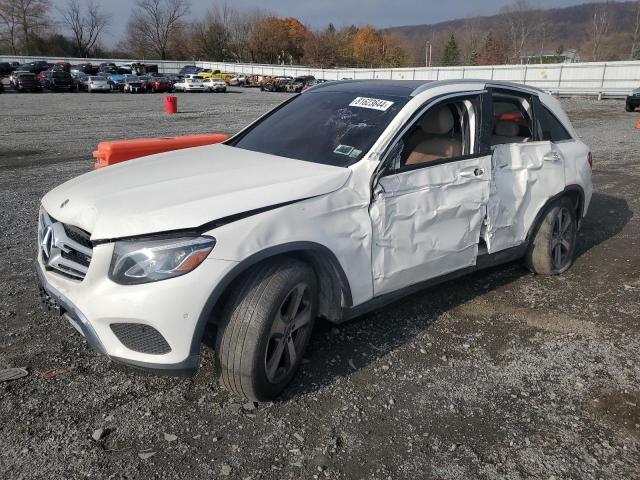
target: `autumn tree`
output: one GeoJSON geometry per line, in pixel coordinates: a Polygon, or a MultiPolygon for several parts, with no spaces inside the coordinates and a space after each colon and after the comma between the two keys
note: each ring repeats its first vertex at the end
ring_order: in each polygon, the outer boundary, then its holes
{"type": "Polygon", "coordinates": [[[383,38],[381,34],[371,26],[366,26],[358,31],[353,38],[353,54],[354,58],[359,64],[372,67],[379,66],[383,58],[384,52],[383,48],[384,44],[383,38]]]}
{"type": "Polygon", "coordinates": [[[338,41],[337,32],[333,24],[329,24],[323,31],[317,32],[308,32],[304,45],[304,63],[309,65],[324,68],[336,66],[337,59],[338,41]]]}
{"type": "Polygon", "coordinates": [[[460,64],[460,53],[458,45],[454,34],[451,34],[449,39],[443,51],[440,63],[444,66],[456,66],[460,64]]]}
{"type": "Polygon", "coordinates": [[[66,7],[61,12],[63,21],[72,33],[76,51],[79,56],[86,57],[92,52],[102,33],[107,27],[109,23],[109,16],[101,11],[100,6],[92,0],[89,0],[83,8],[79,0],[68,0],[66,7]]]}

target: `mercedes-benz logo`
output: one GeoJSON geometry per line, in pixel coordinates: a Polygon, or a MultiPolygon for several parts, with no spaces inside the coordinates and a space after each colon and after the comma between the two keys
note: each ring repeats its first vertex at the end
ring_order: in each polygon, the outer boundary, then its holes
{"type": "Polygon", "coordinates": [[[44,262],[47,263],[51,256],[52,249],[55,244],[54,231],[52,225],[48,225],[44,230],[42,236],[41,244],[40,245],[42,252],[44,262]]]}

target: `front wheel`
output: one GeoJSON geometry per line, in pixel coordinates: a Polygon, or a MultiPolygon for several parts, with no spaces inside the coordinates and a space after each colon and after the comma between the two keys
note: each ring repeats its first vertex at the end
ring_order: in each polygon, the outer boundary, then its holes
{"type": "Polygon", "coordinates": [[[318,288],[315,273],[307,264],[294,260],[266,261],[249,270],[236,285],[225,306],[217,340],[216,356],[219,369],[219,379],[226,388],[239,396],[254,401],[266,401],[274,398],[283,390],[295,375],[310,338],[317,311],[318,288]]]}
{"type": "Polygon", "coordinates": [[[625,104],[625,111],[628,112],[633,112],[635,109],[632,105],[628,104],[625,104]]]}
{"type": "Polygon", "coordinates": [[[558,275],[567,271],[573,263],[577,238],[577,220],[576,216],[577,210],[569,198],[563,197],[549,207],[544,216],[533,239],[526,256],[526,262],[529,269],[536,274],[551,275],[558,275]]]}

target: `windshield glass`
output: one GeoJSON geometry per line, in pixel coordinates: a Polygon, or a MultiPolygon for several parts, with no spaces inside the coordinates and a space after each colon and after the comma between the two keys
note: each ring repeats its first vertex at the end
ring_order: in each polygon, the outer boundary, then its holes
{"type": "Polygon", "coordinates": [[[381,134],[409,99],[405,97],[376,95],[375,99],[346,92],[321,92],[308,92],[298,96],[280,107],[228,144],[248,150],[329,165],[346,167],[359,161],[370,149],[381,134]]]}

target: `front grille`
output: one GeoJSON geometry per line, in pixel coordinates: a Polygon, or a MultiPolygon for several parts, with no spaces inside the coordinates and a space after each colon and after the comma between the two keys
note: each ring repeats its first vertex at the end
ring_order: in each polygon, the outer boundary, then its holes
{"type": "Polygon", "coordinates": [[[59,222],[42,210],[39,217],[38,238],[38,244],[43,263],[47,269],[56,271],[70,278],[83,280],[88,270],[92,256],[92,245],[90,239],[90,234],[77,227],[59,222]]]}
{"type": "Polygon", "coordinates": [[[171,349],[164,337],[154,328],[148,325],[133,323],[116,323],[109,325],[112,331],[124,346],[131,350],[143,353],[157,355],[169,353],[171,349]]]}

